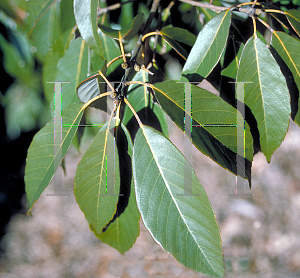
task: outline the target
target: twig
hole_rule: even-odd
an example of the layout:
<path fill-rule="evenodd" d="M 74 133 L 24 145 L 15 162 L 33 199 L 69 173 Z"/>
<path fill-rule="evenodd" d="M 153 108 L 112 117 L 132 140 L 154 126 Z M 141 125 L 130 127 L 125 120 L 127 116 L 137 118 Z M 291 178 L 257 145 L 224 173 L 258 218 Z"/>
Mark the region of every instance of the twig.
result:
<path fill-rule="evenodd" d="M 110 6 L 101 8 L 98 11 L 97 17 L 98 15 L 98 17 L 103 14 L 106 14 L 107 12 L 115 10 L 119 8 L 124 4 L 131 3 L 129 2 L 134 2 L 134 0 L 130 0 L 122 3 L 117 3 Z"/>
<path fill-rule="evenodd" d="M 217 6 L 210 4 L 201 2 L 197 2 L 192 0 L 178 0 L 180 1 L 191 5 L 196 6 L 203 8 L 207 8 L 215 11 L 222 11 L 228 9 L 228 7 L 223 7 Z"/>
<path fill-rule="evenodd" d="M 160 2 L 160 0 L 154 0 L 150 11 L 150 14 L 144 27 L 142 33 L 139 38 L 135 48 L 134 49 L 131 54 L 131 58 L 129 62 L 129 66 L 126 70 L 125 68 L 125 73 L 123 76 L 120 84 L 116 90 L 117 94 L 121 97 L 125 96 L 123 91 L 125 87 L 124 85 L 128 80 L 129 75 L 133 69 L 137 56 L 141 47 L 142 43 L 143 34 L 147 33 L 148 30 L 155 15 L 157 9 Z"/>

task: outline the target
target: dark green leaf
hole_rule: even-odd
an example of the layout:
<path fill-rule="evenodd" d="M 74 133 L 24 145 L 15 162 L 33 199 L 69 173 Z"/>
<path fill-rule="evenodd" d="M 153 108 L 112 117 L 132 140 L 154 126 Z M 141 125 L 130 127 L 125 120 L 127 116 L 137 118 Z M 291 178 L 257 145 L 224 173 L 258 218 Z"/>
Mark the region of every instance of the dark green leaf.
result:
<path fill-rule="evenodd" d="M 204 78 L 208 76 L 218 62 L 222 54 L 226 44 L 231 20 L 231 13 L 229 10 L 225 10 L 217 15 L 205 25 L 198 35 L 196 42 L 193 47 L 188 57 L 183 69 L 183 75 L 188 77 L 190 75 L 196 74 Z"/>
<path fill-rule="evenodd" d="M 153 96 L 149 93 L 148 88 L 149 87 L 138 84 L 133 84 L 128 87 L 128 93 L 127 98 L 130 103 L 136 112 L 137 114 L 142 110 L 146 113 L 146 117 L 152 115 L 147 115 L 148 111 L 142 109 L 147 108 L 153 111 L 154 115 L 156 116 L 158 120 L 163 134 L 168 137 L 168 127 L 164 111 L 161 108 L 157 103 L 153 103 Z M 131 81 L 141 81 L 147 83 L 149 82 L 149 77 L 147 72 L 140 70 L 134 77 Z M 128 123 L 134 116 L 132 112 L 128 106 L 125 107 L 124 115 L 122 121 L 126 126 Z"/>
<path fill-rule="evenodd" d="M 0 48 L 3 53 L 4 61 L 3 66 L 4 64 L 5 69 L 10 75 L 19 79 L 26 83 L 30 83 L 31 79 L 33 76 L 33 66 L 34 68 L 33 58 L 30 54 L 28 41 L 22 36 L 16 36 L 16 37 L 23 48 L 22 51 L 17 47 L 13 44 L 9 42 L 0 34 Z"/>
<path fill-rule="evenodd" d="M 176 41 L 183 43 L 192 47 L 195 43 L 197 38 L 195 35 L 188 31 L 184 29 L 176 27 L 163 27 L 159 33 L 165 38 L 170 38 Z"/>
<path fill-rule="evenodd" d="M 28 151 L 25 170 L 25 187 L 30 210 L 38 199 L 51 180 L 57 168 L 55 168 L 55 162 L 57 155 L 61 153 L 63 159 L 67 151 L 76 132 L 83 113 L 83 104 L 75 103 L 70 106 L 62 112 L 62 130 L 55 131 L 58 133 L 62 132 L 62 143 L 60 147 L 61 152 L 54 153 L 54 119 L 53 119 L 35 135 Z"/>
<path fill-rule="evenodd" d="M 187 59 L 188 55 L 188 53 L 178 42 L 184 43 L 192 47 L 194 44 L 196 40 L 196 36 L 188 31 L 184 29 L 176 27 L 165 27 L 159 32 L 168 44 L 180 55 L 184 58 Z"/>
<path fill-rule="evenodd" d="M 192 133 L 192 142 L 199 150 L 210 157 L 222 166 L 236 174 L 236 166 L 235 159 L 231 156 L 237 152 L 237 134 L 236 125 L 238 116 L 241 120 L 242 115 L 237 110 L 217 96 L 205 90 L 194 85 L 191 85 L 192 91 L 192 118 L 193 122 Z M 160 83 L 156 83 L 153 87 L 157 98 L 162 107 L 180 129 L 184 131 L 185 101 L 185 84 L 172 81 L 167 81 Z M 245 129 L 245 158 L 252 162 L 253 154 L 253 143 L 252 138 L 248 124 L 246 122 Z"/>
<path fill-rule="evenodd" d="M 116 173 L 115 178 L 115 183 L 120 186 L 120 194 L 117 207 L 117 210 L 113 218 L 105 231 L 102 231 L 101 234 L 96 234 L 96 236 L 100 238 L 102 242 L 106 243 L 115 248 L 122 254 L 131 248 L 139 234 L 139 226 L 140 214 L 136 202 L 134 185 L 132 173 L 132 157 L 133 147 L 129 133 L 125 126 L 122 124 L 122 128 L 118 127 L 116 140 L 117 152 L 115 153 L 119 154 L 115 157 L 115 169 Z"/>
<path fill-rule="evenodd" d="M 73 10 L 73 0 L 62 0 L 60 4 L 61 12 L 62 10 L 61 17 L 61 29 L 63 33 L 68 30 L 74 28 L 75 24 L 76 26 L 75 18 Z"/>
<path fill-rule="evenodd" d="M 294 30 L 298 35 L 300 38 L 300 10 L 289 10 L 285 12 L 287 18 L 291 25 Z"/>
<path fill-rule="evenodd" d="M 131 23 L 124 27 L 120 30 L 116 30 L 111 28 L 104 25 L 100 25 L 99 27 L 102 31 L 102 32 L 111 37 L 115 39 L 119 39 L 119 35 L 121 38 L 125 38 L 125 36 L 127 40 L 129 40 L 137 34 L 140 29 L 143 22 L 143 14 L 138 14 L 133 20 Z"/>
<path fill-rule="evenodd" d="M 167 138 L 157 131 L 144 125 L 138 132 L 135 140 L 133 160 L 133 171 L 136 191 L 137 203 L 144 223 L 146 227 L 151 233 L 154 238 L 166 251 L 170 253 L 180 262 L 186 266 L 200 272 L 217 277 L 223 277 L 224 273 L 224 267 L 220 234 L 214 213 L 205 191 L 199 182 L 193 170 L 184 157 L 172 143 Z M 185 170 L 187 170 L 192 185 L 193 195 L 184 195 L 184 187 L 186 175 Z"/>
<path fill-rule="evenodd" d="M 300 91 L 300 55 L 299 51 L 300 47 L 300 41 L 282 32 L 278 32 L 274 31 L 272 37 L 271 45 L 272 43 L 272 45 L 283 60 L 290 70 L 292 72 L 294 79 L 299 91 Z M 300 101 L 298 101 L 298 112 L 294 120 L 300 127 Z"/>
<path fill-rule="evenodd" d="M 245 85 L 245 89 L 244 102 L 251 110 L 256 119 L 260 136 L 261 149 L 269 162 L 272 154 L 280 145 L 284 138 L 288 128 L 290 115 L 291 111 L 290 106 L 290 97 L 284 76 L 283 76 L 277 63 L 264 43 L 257 38 L 251 37 L 247 42 L 243 50 L 237 75 L 237 82 L 251 82 Z"/>
<path fill-rule="evenodd" d="M 244 46 L 242 43 L 237 54 L 230 64 L 224 69 L 222 70 L 221 74 L 230 78 L 235 79 L 236 77 L 237 72 L 239 64 L 239 60 Z"/>

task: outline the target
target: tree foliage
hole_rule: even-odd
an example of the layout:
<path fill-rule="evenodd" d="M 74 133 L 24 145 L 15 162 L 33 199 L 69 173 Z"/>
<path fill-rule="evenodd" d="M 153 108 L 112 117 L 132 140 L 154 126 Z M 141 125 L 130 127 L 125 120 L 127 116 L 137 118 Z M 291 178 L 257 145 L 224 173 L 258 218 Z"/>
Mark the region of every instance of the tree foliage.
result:
<path fill-rule="evenodd" d="M 79 147 L 82 131 L 78 124 L 88 121 L 87 111 L 90 105 L 108 113 L 107 123 L 99 127 L 93 140 L 78 165 L 74 182 L 74 195 L 95 236 L 123 253 L 131 248 L 139 234 L 139 216 L 155 240 L 181 263 L 197 271 L 216 277 L 224 277 L 224 265 L 220 233 L 214 212 L 204 189 L 184 155 L 169 141 L 166 114 L 186 134 L 197 149 L 234 174 L 248 180 L 251 187 L 251 168 L 254 155 L 261 151 L 268 162 L 285 137 L 291 119 L 300 126 L 299 92 L 300 86 L 300 16 L 299 3 L 219 1 L 211 3 L 187 0 L 173 1 L 126 1 L 70 0 L 10 1 L 6 0 L 1 3 L 1 23 L 8 25 L 17 22 L 15 33 L 17 43 L 11 44 L 9 40 L 0 35 L 1 48 L 5 56 L 5 69 L 24 86 L 35 88 L 38 82 L 34 75 L 34 57 L 42 66 L 44 96 L 48 103 L 53 102 L 53 86 L 45 82 L 72 81 L 63 87 L 61 130 L 55 130 L 55 115 L 35 136 L 28 151 L 25 173 L 26 191 L 30 210 L 51 180 L 59 165 L 55 161 L 62 162 L 72 142 Z M 211 83 L 219 93 L 214 94 L 198 86 L 204 79 Z M 62 134 L 58 153 L 53 153 L 56 134 Z M 237 133 L 237 123 L 245 120 L 243 135 Z M 242 100 L 237 96 L 238 84 L 243 84 L 244 95 Z M 237 158 L 244 160 L 245 171 L 238 171 Z M 243 154 L 238 151 L 238 140 L 245 141 Z M 193 192 L 186 191 L 188 184 Z M 179 75 L 174 69 L 181 68 Z"/>

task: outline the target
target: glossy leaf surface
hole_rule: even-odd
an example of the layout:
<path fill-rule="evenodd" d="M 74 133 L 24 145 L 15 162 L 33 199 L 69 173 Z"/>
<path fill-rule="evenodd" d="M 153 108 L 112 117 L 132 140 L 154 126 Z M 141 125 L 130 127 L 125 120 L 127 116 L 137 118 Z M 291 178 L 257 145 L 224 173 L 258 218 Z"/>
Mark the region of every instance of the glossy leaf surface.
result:
<path fill-rule="evenodd" d="M 188 52 L 177 42 L 180 42 L 188 45 L 192 47 L 194 44 L 196 40 L 196 36 L 188 31 L 184 29 L 176 27 L 164 27 L 159 33 L 174 50 L 180 54 L 183 58 L 187 59 L 188 55 Z"/>
<path fill-rule="evenodd" d="M 147 126 L 143 126 L 138 132 L 135 140 L 133 160 L 133 171 L 136 191 L 137 203 L 144 223 L 146 227 L 151 233 L 154 238 L 166 251 L 171 253 L 179 262 L 193 269 L 213 276 L 220 277 L 224 276 L 224 269 L 220 234 L 213 210 L 204 189 L 199 182 L 195 174 L 190 165 L 188 171 L 192 173 L 191 181 L 192 185 L 193 195 L 184 195 L 185 171 L 187 162 L 185 158 L 179 151 L 167 138 L 157 131 Z"/>
<path fill-rule="evenodd" d="M 224 101 L 219 97 L 197 86 L 191 85 L 192 91 L 192 142 L 201 152 L 207 155 L 223 167 L 236 174 L 237 171 L 236 167 L 237 135 L 236 127 L 237 117 L 242 117 L 238 111 Z M 185 112 L 184 108 L 185 94 L 185 88 L 183 83 L 178 83 L 174 81 L 166 81 L 161 83 L 157 83 L 153 85 L 157 99 L 162 107 L 180 129 L 184 131 L 184 120 Z M 248 124 L 245 129 L 246 135 L 245 145 L 246 151 L 245 156 L 248 161 L 252 161 L 253 154 L 252 139 Z M 245 177 L 250 178 L 250 168 L 249 170 Z"/>
<path fill-rule="evenodd" d="M 244 103 L 250 108 L 256 119 L 260 136 L 261 149 L 269 162 L 273 153 L 280 145 L 284 138 L 288 128 L 290 115 L 290 97 L 285 79 L 277 63 L 264 43 L 257 38 L 251 37 L 247 42 L 243 50 L 237 76 L 237 82 L 251 82 L 244 85 Z"/>
<path fill-rule="evenodd" d="M 300 38 L 300 11 L 298 10 L 290 10 L 285 12 L 287 18 L 291 25 L 294 30 L 298 35 Z"/>
<path fill-rule="evenodd" d="M 183 69 L 183 75 L 190 79 L 188 76 L 191 75 L 196 74 L 204 78 L 206 78 L 211 72 L 219 60 L 225 47 L 227 40 L 231 19 L 231 13 L 229 10 L 225 10 L 217 15 L 205 25 L 198 35 L 196 42 L 193 47 L 188 57 Z"/>
<path fill-rule="evenodd" d="M 273 34 L 271 43 L 277 52 L 279 54 L 290 70 L 292 72 L 294 79 L 299 91 L 300 91 L 300 55 L 299 51 L 300 47 L 300 41 L 282 32 L 278 32 L 274 31 Z M 300 103 L 298 100 L 298 112 L 294 120 L 300 127 Z"/>
<path fill-rule="evenodd" d="M 102 43 L 97 32 L 98 28 L 97 19 L 97 12 L 98 0 L 74 0 L 74 12 L 76 23 L 83 39 L 85 40 L 88 46 L 95 50 L 97 54 L 101 57 L 103 57 L 103 50 Z"/>
<path fill-rule="evenodd" d="M 76 132 L 83 113 L 83 104 L 75 103 L 70 106 L 62 112 L 62 130 L 57 130 L 56 133 L 62 133 L 62 143 L 60 147 L 61 152 L 54 153 L 54 119 L 53 119 L 35 135 L 29 148 L 26 162 L 25 175 L 25 187 L 30 210 L 34 204 L 48 185 L 57 169 L 54 162 L 57 158 L 57 155 L 61 153 L 63 159 L 69 147 Z"/>
<path fill-rule="evenodd" d="M 119 39 L 119 37 L 123 38 L 130 39 L 135 35 L 137 34 L 143 22 L 143 14 L 138 14 L 133 20 L 132 22 L 124 27 L 120 30 L 116 30 L 111 28 L 104 25 L 100 25 L 99 27 L 102 31 L 102 32 L 111 37 L 115 39 Z"/>

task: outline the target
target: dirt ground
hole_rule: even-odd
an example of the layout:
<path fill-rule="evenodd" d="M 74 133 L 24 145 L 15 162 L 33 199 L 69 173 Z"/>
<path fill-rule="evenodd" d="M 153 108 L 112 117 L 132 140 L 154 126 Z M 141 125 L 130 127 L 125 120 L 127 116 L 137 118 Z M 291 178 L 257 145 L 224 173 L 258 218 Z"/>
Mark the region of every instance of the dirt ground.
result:
<path fill-rule="evenodd" d="M 221 231 L 226 267 L 226 277 L 235 278 L 251 278 L 255 277 L 274 278 L 285 278 L 300 277 L 300 129 L 291 121 L 289 131 L 283 143 L 274 154 L 269 165 L 262 154 L 255 155 L 252 171 L 252 197 L 240 198 L 229 196 L 235 185 L 235 176 L 231 174 L 197 151 L 193 152 L 192 164 L 214 208 Z M 3 239 L 2 244 L 6 251 L 0 262 L 0 278 L 28 278 L 85 277 L 89 278 L 146 277 L 209 277 L 184 267 L 156 243 L 141 222 L 141 233 L 133 247 L 123 255 L 111 247 L 100 242 L 90 230 L 88 224 L 78 206 L 73 195 L 73 180 L 76 168 L 81 156 L 75 149 L 71 148 L 66 158 L 67 176 L 63 178 L 63 186 L 69 196 L 60 197 L 46 196 L 46 194 L 53 193 L 53 183 L 50 184 L 34 207 L 32 217 L 20 214 L 16 215 L 9 224 L 7 235 Z M 169 137 L 180 150 L 184 137 L 180 131 L 173 129 Z"/>

